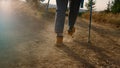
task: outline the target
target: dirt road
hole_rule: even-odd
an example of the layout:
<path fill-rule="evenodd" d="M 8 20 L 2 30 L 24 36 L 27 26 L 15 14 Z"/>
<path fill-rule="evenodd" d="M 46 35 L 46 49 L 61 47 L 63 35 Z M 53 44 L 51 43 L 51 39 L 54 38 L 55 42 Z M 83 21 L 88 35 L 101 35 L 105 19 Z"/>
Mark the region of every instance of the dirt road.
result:
<path fill-rule="evenodd" d="M 87 42 L 88 32 L 88 21 L 78 18 L 76 26 L 76 30 L 77 30 L 74 36 L 74 38 L 69 37 L 67 34 L 67 23 L 66 23 L 65 27 L 65 31 L 64 36 L 65 34 L 64 43 L 66 44 L 61 47 L 57 47 L 54 45 L 55 41 L 54 24 L 54 16 L 50 15 L 45 15 L 44 13 L 38 12 L 30 8 L 28 4 L 27 6 L 26 3 L 17 1 L 6 0 L 1 0 L 0 3 L 0 16 L 1 14 L 0 21 L 0 68 L 120 68 L 120 31 L 119 29 L 115 29 L 105 25 L 102 25 L 94 23 L 92 25 L 92 33 L 91 40 L 92 42 L 90 46 Z M 6 7 L 4 7 L 5 5 L 6 3 Z M 67 18 L 66 21 L 67 22 Z"/>

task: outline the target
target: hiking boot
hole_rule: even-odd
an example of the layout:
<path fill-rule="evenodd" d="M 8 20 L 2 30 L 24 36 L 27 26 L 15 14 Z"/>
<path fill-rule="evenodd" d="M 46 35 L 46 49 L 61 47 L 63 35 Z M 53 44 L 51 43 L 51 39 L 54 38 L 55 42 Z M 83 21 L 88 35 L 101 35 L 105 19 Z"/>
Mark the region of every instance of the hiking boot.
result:
<path fill-rule="evenodd" d="M 63 36 L 57 36 L 56 39 L 57 37 L 56 45 L 59 46 L 63 45 Z"/>
<path fill-rule="evenodd" d="M 75 32 L 75 28 L 73 27 L 74 28 L 69 28 L 68 33 L 68 35 L 72 36 Z"/>

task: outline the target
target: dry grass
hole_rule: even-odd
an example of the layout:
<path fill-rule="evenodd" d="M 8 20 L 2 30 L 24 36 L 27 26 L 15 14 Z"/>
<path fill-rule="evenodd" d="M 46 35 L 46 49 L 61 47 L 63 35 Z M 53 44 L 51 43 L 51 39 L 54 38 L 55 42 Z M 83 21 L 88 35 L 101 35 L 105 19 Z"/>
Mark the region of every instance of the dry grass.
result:
<path fill-rule="evenodd" d="M 55 8 L 49 8 L 49 10 L 48 11 L 50 16 L 53 17 L 55 16 L 56 10 Z"/>
<path fill-rule="evenodd" d="M 93 18 L 92 16 L 93 20 L 93 21 L 104 24 L 108 24 L 117 25 L 115 26 L 120 27 L 120 14 L 114 14 L 110 13 L 98 12 L 93 12 Z M 85 13 L 81 16 L 84 18 L 89 19 L 89 15 L 91 15 L 87 12 L 88 13 Z"/>

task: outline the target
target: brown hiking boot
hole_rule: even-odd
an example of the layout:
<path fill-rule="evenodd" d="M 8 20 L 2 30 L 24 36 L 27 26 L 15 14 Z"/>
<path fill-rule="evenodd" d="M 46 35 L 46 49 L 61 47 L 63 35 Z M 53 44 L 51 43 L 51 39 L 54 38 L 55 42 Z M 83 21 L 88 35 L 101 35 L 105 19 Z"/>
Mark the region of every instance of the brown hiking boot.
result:
<path fill-rule="evenodd" d="M 75 28 L 73 27 L 74 28 L 70 28 L 68 31 L 68 35 L 72 36 L 75 32 Z"/>
<path fill-rule="evenodd" d="M 57 37 L 56 45 L 59 46 L 63 45 L 63 36 L 57 36 L 56 39 Z"/>

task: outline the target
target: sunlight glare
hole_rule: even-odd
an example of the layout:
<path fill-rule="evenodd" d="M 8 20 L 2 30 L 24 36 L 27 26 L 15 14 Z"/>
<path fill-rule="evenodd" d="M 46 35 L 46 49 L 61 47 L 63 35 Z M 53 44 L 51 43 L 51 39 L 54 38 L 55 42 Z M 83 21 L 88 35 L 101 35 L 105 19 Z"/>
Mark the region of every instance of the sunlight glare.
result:
<path fill-rule="evenodd" d="M 12 0 L 1 0 L 0 3 L 1 6 L 0 6 L 3 12 L 7 12 L 7 13 L 11 11 L 10 9 L 11 1 Z"/>

